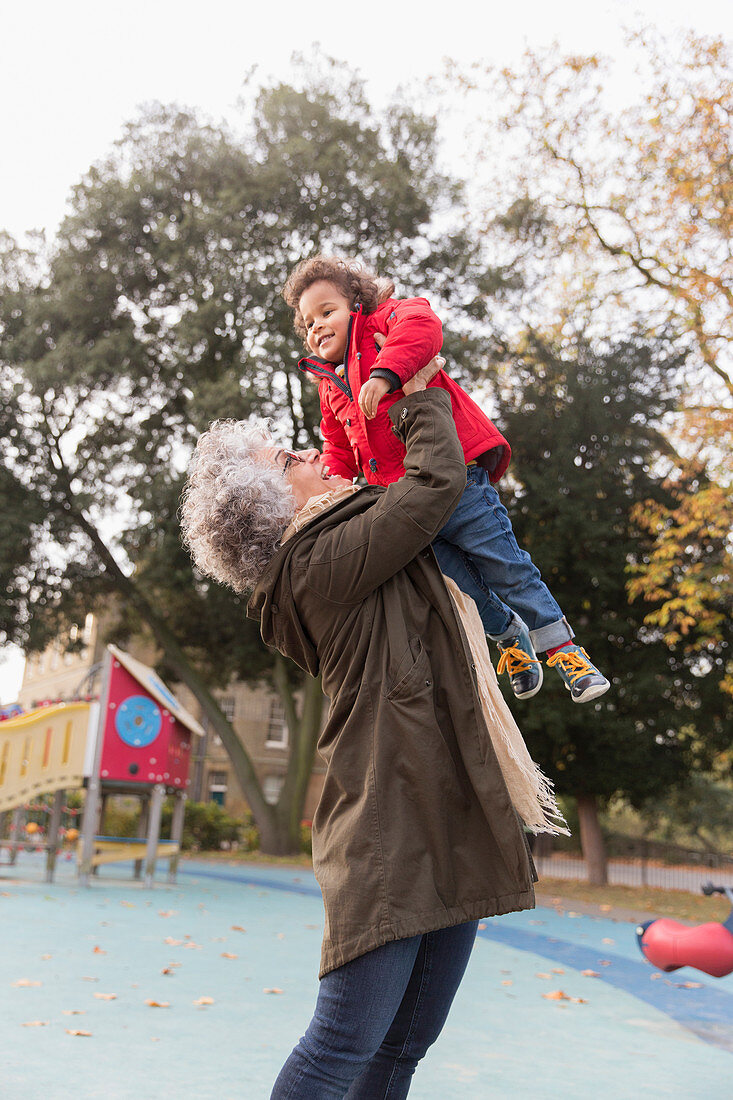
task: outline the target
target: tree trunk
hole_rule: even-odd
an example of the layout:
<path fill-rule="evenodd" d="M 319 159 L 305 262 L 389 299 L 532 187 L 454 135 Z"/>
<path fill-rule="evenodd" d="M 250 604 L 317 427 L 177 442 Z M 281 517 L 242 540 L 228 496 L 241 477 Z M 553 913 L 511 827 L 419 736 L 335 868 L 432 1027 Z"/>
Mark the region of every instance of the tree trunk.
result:
<path fill-rule="evenodd" d="M 606 852 L 598 817 L 596 795 L 579 795 L 576 800 L 579 820 L 582 851 L 586 862 L 588 873 L 588 883 L 596 885 L 605 885 L 608 881 Z"/>

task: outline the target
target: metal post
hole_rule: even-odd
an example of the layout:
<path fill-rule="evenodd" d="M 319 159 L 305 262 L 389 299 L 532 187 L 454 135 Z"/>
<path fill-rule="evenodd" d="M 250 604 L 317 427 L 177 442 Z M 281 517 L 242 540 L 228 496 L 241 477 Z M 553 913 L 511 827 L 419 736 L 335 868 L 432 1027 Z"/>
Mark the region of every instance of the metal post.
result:
<path fill-rule="evenodd" d="M 140 796 L 141 800 L 140 816 L 136 835 L 138 839 L 146 839 L 150 808 L 150 797 L 147 793 Z M 138 859 L 134 861 L 134 879 L 139 881 L 142 877 L 143 867 L 143 859 Z"/>
<path fill-rule="evenodd" d="M 175 882 L 177 874 L 178 865 L 180 857 L 180 846 L 182 842 L 186 799 L 187 797 L 184 791 L 176 792 L 171 827 L 171 841 L 178 845 L 179 850 L 172 855 L 169 861 L 168 882 Z"/>
<path fill-rule="evenodd" d="M 23 830 L 25 822 L 26 812 L 24 806 L 19 806 L 14 809 L 12 814 L 10 830 L 10 839 L 15 842 L 10 850 L 10 864 L 13 865 L 17 862 L 17 855 L 19 850 L 20 834 Z"/>
<path fill-rule="evenodd" d="M 53 805 L 48 830 L 46 862 L 46 873 L 45 880 L 49 883 L 53 882 L 56 861 L 59 845 L 59 833 L 66 791 L 57 790 L 54 795 Z"/>
<path fill-rule="evenodd" d="M 100 768 L 105 726 L 108 708 L 112 666 L 112 655 L 108 648 L 103 659 L 102 684 L 98 722 L 96 729 L 81 827 L 79 877 L 80 883 L 85 886 L 89 886 L 89 878 L 92 871 L 94 851 L 94 845 L 101 799 L 101 787 Z"/>
<path fill-rule="evenodd" d="M 159 840 L 163 803 L 165 796 L 165 787 L 161 784 L 157 784 L 153 787 L 150 804 L 150 814 L 148 826 L 147 845 L 145 865 L 145 876 L 144 883 L 146 887 L 152 887 L 157 857 L 157 847 Z"/>

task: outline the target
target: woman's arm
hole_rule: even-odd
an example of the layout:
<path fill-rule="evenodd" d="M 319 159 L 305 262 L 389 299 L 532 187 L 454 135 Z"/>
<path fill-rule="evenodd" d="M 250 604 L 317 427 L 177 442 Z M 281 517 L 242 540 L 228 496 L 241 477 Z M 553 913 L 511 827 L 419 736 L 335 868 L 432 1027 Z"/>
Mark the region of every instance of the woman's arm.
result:
<path fill-rule="evenodd" d="M 405 566 L 430 543 L 449 517 L 465 488 L 466 474 L 463 451 L 457 437 L 449 395 L 441 389 L 433 387 L 410 395 L 394 403 L 389 412 L 395 431 L 406 445 L 404 477 L 389 486 L 365 512 L 323 532 L 309 549 L 305 580 L 308 586 L 323 598 L 343 605 L 357 603 Z M 424 386 L 423 379 L 415 381 L 416 386 Z"/>

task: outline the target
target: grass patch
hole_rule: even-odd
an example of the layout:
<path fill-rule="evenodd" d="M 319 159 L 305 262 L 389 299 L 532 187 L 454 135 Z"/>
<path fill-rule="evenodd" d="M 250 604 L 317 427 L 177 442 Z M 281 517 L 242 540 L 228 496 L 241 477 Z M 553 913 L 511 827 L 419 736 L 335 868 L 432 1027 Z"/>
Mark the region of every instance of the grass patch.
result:
<path fill-rule="evenodd" d="M 258 850 L 250 851 L 216 851 L 188 852 L 183 854 L 182 859 L 190 859 L 198 861 L 215 862 L 234 864 L 251 864 L 281 866 L 292 866 L 312 868 L 312 859 L 308 853 L 295 853 L 283 856 L 266 855 Z"/>
<path fill-rule="evenodd" d="M 557 901 L 558 906 L 569 901 L 599 907 L 599 915 L 613 917 L 613 910 L 633 910 L 698 923 L 725 919 L 731 909 L 727 899 L 718 894 L 708 898 L 701 894 L 649 887 L 620 885 L 593 886 L 579 881 L 542 876 L 537 888 L 543 903 Z M 306 868 L 312 869 L 311 857 L 305 853 L 282 856 L 267 855 L 259 851 L 208 851 L 200 853 L 185 853 L 182 858 L 231 864 L 248 864 Z"/>
<path fill-rule="evenodd" d="M 537 888 L 544 901 L 548 898 L 574 901 L 597 906 L 609 906 L 613 909 L 637 910 L 684 921 L 699 923 L 725 919 L 730 911 L 730 905 L 726 898 L 717 894 L 710 897 L 681 891 L 639 886 L 615 885 L 597 886 L 577 881 L 542 876 Z M 603 909 L 602 915 L 613 916 L 613 912 Z"/>

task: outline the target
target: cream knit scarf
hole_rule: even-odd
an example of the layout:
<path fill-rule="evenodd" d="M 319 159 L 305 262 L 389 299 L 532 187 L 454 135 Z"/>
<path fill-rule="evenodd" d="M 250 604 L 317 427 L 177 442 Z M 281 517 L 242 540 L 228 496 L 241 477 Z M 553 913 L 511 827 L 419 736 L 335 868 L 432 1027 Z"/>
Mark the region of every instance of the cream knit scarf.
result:
<path fill-rule="evenodd" d="M 527 827 L 534 833 L 543 833 L 571 835 L 556 800 L 552 783 L 532 759 L 500 689 L 490 658 L 484 630 L 474 601 L 460 590 L 450 578 L 443 577 L 454 603 L 473 656 L 484 717 L 491 739 L 512 803 Z"/>
<path fill-rule="evenodd" d="M 466 635 L 473 656 L 484 717 L 496 756 L 513 805 L 526 825 L 533 833 L 570 834 L 554 793 L 552 784 L 531 758 L 521 734 L 501 693 L 490 657 L 482 624 L 474 601 L 460 590 L 450 578 L 443 577 Z M 298 512 L 282 537 L 282 544 L 319 514 L 359 490 L 358 484 L 328 491 L 309 500 Z"/>

